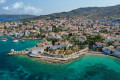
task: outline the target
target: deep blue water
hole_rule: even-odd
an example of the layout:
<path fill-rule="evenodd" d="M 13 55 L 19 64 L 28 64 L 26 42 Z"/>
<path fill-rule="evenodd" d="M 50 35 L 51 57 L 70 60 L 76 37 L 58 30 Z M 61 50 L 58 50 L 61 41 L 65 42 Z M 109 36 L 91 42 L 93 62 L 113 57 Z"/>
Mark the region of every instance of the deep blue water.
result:
<path fill-rule="evenodd" d="M 10 17 L 12 18 L 8 17 L 0 17 L 0 21 L 20 21 L 17 19 L 23 19 L 28 17 L 15 18 L 17 17 L 14 18 Z"/>
<path fill-rule="evenodd" d="M 9 18 L 5 17 L 7 18 L 3 17 L 5 18 L 0 18 L 0 21 L 8 21 L 12 19 L 15 19 L 13 18 Z"/>

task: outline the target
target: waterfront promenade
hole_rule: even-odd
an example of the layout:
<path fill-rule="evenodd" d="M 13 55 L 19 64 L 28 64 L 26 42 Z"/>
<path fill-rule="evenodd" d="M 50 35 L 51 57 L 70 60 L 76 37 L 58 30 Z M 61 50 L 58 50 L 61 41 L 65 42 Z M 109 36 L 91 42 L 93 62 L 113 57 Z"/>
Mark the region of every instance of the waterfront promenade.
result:
<path fill-rule="evenodd" d="M 12 53 L 8 53 L 8 55 L 27 55 L 31 57 L 35 58 L 39 58 L 44 60 L 48 60 L 59 61 L 64 61 L 73 60 L 80 57 L 82 55 L 83 55 L 88 52 L 88 48 L 84 48 L 86 49 L 81 50 L 70 55 L 66 55 L 62 58 L 54 57 L 45 56 L 41 55 L 34 55 L 30 54 L 28 55 L 28 52 L 30 51 L 13 51 Z"/>

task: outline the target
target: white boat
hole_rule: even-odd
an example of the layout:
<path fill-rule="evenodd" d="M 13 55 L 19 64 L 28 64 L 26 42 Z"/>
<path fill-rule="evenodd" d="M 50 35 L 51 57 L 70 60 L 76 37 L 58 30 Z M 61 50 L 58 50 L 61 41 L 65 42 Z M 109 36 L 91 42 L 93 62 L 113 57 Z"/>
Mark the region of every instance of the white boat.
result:
<path fill-rule="evenodd" d="M 18 42 L 18 40 L 13 40 L 13 42 Z"/>
<path fill-rule="evenodd" d="M 6 38 L 2 38 L 2 41 L 7 41 L 7 39 Z"/>

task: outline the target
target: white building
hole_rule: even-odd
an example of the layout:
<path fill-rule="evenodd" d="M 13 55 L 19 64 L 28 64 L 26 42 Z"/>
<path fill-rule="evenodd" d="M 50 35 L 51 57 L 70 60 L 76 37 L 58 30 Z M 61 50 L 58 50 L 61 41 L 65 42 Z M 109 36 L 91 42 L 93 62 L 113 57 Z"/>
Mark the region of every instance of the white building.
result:
<path fill-rule="evenodd" d="M 110 47 L 106 47 L 103 49 L 103 53 L 106 54 L 111 54 L 112 48 Z"/>
<path fill-rule="evenodd" d="M 102 47 L 103 44 L 101 42 L 97 42 L 95 43 L 96 47 L 100 48 L 101 47 Z"/>
<path fill-rule="evenodd" d="M 44 52 L 44 48 L 42 47 L 36 47 L 32 48 L 28 54 L 36 54 L 40 52 Z"/>
<path fill-rule="evenodd" d="M 63 45 L 59 45 L 51 46 L 50 49 L 54 49 L 52 50 L 57 49 L 65 47 L 68 48 L 70 46 L 67 44 Z"/>
<path fill-rule="evenodd" d="M 30 34 L 30 32 L 29 31 L 25 31 L 25 36 L 29 36 Z"/>

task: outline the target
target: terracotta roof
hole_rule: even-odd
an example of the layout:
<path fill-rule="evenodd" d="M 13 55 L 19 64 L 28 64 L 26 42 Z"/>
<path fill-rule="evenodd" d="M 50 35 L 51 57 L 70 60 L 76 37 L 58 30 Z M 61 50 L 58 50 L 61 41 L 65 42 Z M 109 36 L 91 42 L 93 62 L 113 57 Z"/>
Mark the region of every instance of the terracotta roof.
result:
<path fill-rule="evenodd" d="M 117 41 L 113 42 L 116 43 L 120 43 Z"/>
<path fill-rule="evenodd" d="M 47 42 L 43 42 L 45 43 L 49 43 L 49 41 L 45 41 Z"/>
<path fill-rule="evenodd" d="M 111 49 L 111 47 L 110 47 L 106 47 L 104 48 Z"/>
<path fill-rule="evenodd" d="M 119 48 L 120 48 L 120 46 L 116 47 Z"/>
<path fill-rule="evenodd" d="M 96 42 L 96 44 L 103 44 L 100 42 Z"/>
<path fill-rule="evenodd" d="M 43 43 L 37 43 L 37 45 L 43 45 Z"/>

